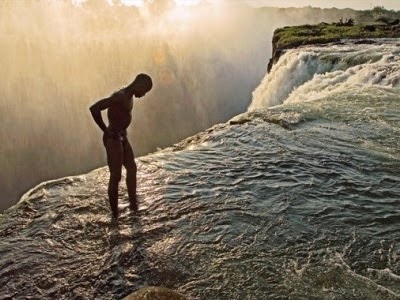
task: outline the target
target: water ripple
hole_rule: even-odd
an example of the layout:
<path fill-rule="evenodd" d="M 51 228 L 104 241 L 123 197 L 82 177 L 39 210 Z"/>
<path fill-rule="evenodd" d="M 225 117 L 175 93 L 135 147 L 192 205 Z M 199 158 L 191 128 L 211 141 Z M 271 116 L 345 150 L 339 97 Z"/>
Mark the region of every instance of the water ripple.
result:
<path fill-rule="evenodd" d="M 139 213 L 133 216 L 129 210 L 126 189 L 121 183 L 120 194 L 120 218 L 118 224 L 112 225 L 106 196 L 108 171 L 102 168 L 85 175 L 43 183 L 29 192 L 18 205 L 1 216 L 0 237 L 0 298 L 85 299 L 117 299 L 144 285 L 161 285 L 178 290 L 193 299 L 289 299 L 328 299 L 349 298 L 358 299 L 396 299 L 400 294 L 398 279 L 400 273 L 399 234 L 400 157 L 360 148 L 356 141 L 361 129 L 349 130 L 349 125 L 333 123 L 329 120 L 292 123 L 290 130 L 256 118 L 244 124 L 220 125 L 209 131 L 169 149 L 138 159 L 138 179 Z"/>

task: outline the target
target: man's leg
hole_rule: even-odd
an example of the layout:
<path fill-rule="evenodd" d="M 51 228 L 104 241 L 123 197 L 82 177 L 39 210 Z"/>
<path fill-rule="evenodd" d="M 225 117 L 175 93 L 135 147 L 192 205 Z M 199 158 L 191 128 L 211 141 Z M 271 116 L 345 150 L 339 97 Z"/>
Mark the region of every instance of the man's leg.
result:
<path fill-rule="evenodd" d="M 104 137 L 104 144 L 106 148 L 107 154 L 107 161 L 110 173 L 109 183 L 108 190 L 109 201 L 113 217 L 118 217 L 118 186 L 121 179 L 121 174 L 123 158 L 123 148 L 120 140 Z"/>
<path fill-rule="evenodd" d="M 137 211 L 138 210 L 136 198 L 136 194 L 137 178 L 136 179 L 137 171 L 137 167 L 134 158 L 134 154 L 131 146 L 128 140 L 123 141 L 123 163 L 126 169 L 126 182 L 127 188 L 130 204 L 131 209 L 135 211 Z"/>

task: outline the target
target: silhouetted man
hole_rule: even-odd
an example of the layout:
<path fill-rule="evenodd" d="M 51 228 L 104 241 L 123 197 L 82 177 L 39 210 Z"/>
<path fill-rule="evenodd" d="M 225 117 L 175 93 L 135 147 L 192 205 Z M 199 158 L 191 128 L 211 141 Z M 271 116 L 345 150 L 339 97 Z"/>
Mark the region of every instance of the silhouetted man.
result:
<path fill-rule="evenodd" d="M 127 128 L 130 124 L 132 119 L 133 97 L 140 98 L 144 96 L 152 87 L 152 82 L 151 77 L 145 74 L 139 74 L 132 83 L 116 92 L 108 98 L 100 100 L 90 107 L 90 111 L 96 123 L 104 133 L 103 137 L 103 141 L 107 154 L 107 161 L 110 173 L 108 193 L 113 218 L 118 218 L 118 186 L 121 179 L 122 164 L 126 169 L 126 182 L 130 204 L 130 208 L 136 212 L 138 208 L 136 198 L 136 178 L 137 168 L 135 163 L 133 150 L 127 138 Z M 107 109 L 107 113 L 109 124 L 107 127 L 102 118 L 101 111 Z"/>

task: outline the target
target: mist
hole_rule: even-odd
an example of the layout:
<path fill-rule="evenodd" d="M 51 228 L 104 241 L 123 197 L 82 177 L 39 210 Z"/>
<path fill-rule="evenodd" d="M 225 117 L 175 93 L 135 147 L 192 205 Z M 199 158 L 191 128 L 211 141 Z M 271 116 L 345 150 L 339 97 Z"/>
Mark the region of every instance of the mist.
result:
<path fill-rule="evenodd" d="M 18 201 L 19 197 L 30 188 L 42 181 L 86 172 L 106 164 L 101 132 L 90 116 L 89 108 L 94 102 L 110 95 L 116 90 L 130 83 L 138 73 L 148 73 L 153 79 L 154 89 L 140 100 L 135 100 L 132 123 L 128 133 L 137 157 L 175 143 L 184 138 L 230 118 L 246 110 L 251 100 L 251 94 L 265 74 L 271 53 L 271 40 L 274 29 L 286 25 L 336 21 L 341 17 L 351 17 L 351 10 L 344 10 L 251 8 L 242 4 L 217 4 L 203 3 L 197 6 L 183 7 L 176 6 L 173 1 L 156 1 L 141 8 L 118 4 L 110 5 L 105 1 L 88 1 L 78 5 L 65 1 L 0 1 L 0 75 L 0 116 L 1 120 L 0 137 L 2 144 L 0 148 L 0 212 Z"/>

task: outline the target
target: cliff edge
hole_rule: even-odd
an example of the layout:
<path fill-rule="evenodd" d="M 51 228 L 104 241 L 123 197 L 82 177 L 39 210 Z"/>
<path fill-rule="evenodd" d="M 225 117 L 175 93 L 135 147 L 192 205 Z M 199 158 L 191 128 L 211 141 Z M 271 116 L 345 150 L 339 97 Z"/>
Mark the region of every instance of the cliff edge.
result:
<path fill-rule="evenodd" d="M 315 25 L 287 26 L 288 27 L 279 28 L 274 31 L 272 42 L 273 49 L 272 56 L 268 64 L 268 73 L 274 64 L 278 61 L 280 57 L 286 50 L 305 45 L 335 43 L 339 43 L 345 39 L 354 39 L 358 43 L 371 43 L 371 39 L 386 38 L 396 38 L 400 37 L 400 27 L 398 19 L 389 24 L 383 23 L 379 23 L 359 25 L 354 25 L 354 20 L 350 19 L 344 22 L 341 20 L 337 23 L 328 24 L 326 23 L 322 23 Z"/>

